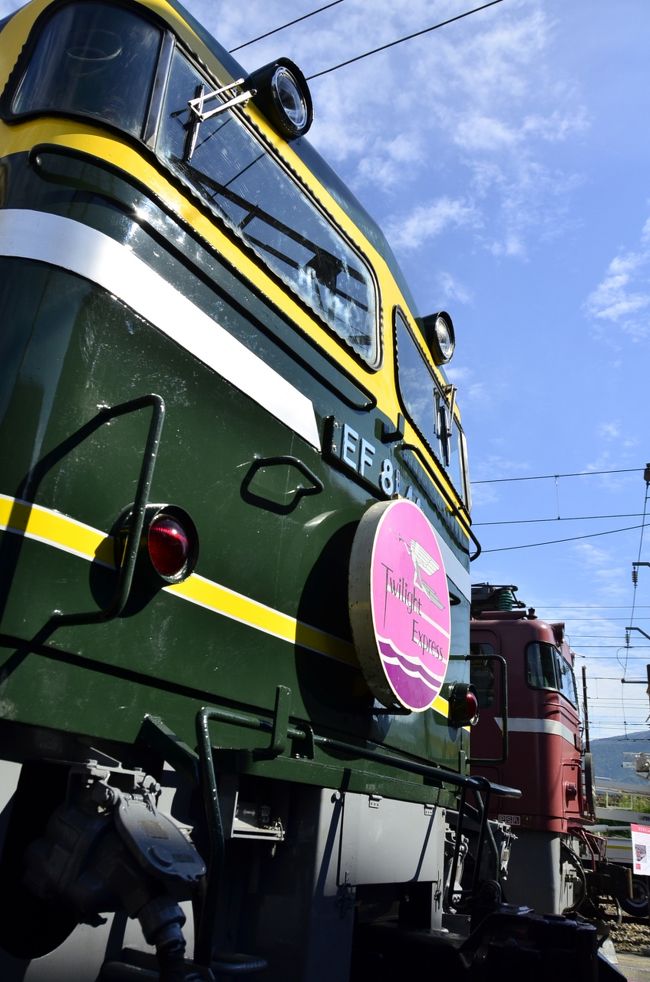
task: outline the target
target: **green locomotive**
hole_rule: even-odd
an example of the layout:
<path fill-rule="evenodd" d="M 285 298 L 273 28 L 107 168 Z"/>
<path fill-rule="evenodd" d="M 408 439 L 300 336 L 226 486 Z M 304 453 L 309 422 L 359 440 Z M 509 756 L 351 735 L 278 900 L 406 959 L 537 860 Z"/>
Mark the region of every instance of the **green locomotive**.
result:
<path fill-rule="evenodd" d="M 452 320 L 443 312 L 419 319 L 385 239 L 358 203 L 304 139 L 313 111 L 301 71 L 284 58 L 249 75 L 173 0 L 35 0 L 0 24 L 0 606 L 2 778 L 0 969 L 6 980 L 227 978 L 243 973 L 315 982 L 438 964 L 477 978 L 479 939 L 498 941 L 514 913 L 498 906 L 508 831 L 487 824 L 488 782 L 467 776 L 469 729 L 477 704 L 468 680 L 471 534 L 465 444 L 453 387 L 443 375 L 454 345 Z"/>

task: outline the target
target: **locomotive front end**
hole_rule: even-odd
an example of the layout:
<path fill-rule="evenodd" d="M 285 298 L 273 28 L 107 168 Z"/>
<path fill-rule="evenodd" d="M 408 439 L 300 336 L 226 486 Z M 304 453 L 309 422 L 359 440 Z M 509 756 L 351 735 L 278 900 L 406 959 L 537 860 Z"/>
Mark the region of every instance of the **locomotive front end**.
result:
<path fill-rule="evenodd" d="M 500 855 L 487 821 L 489 782 L 468 776 L 469 730 L 477 709 L 468 676 L 471 534 L 465 442 L 454 388 L 443 374 L 455 340 L 448 313 L 419 319 L 382 233 L 304 139 L 313 112 L 301 70 L 284 58 L 249 76 L 180 6 L 165 0 L 35 0 L 0 24 L 0 616 L 3 839 L 1 888 L 8 915 L 0 923 L 0 967 L 7 980 L 227 977 L 243 970 L 295 982 L 362 978 L 372 957 L 391 961 L 395 936 L 414 966 L 432 955 L 473 975 L 477 944 L 461 949 L 467 934 L 499 900 Z M 426 941 L 423 951 L 405 941 L 410 931 Z"/>

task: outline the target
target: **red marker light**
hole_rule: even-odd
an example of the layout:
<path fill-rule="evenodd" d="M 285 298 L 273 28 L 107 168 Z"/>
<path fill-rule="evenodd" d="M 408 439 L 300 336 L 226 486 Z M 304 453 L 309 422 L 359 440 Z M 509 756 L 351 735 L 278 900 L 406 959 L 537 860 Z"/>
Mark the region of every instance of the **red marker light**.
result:
<path fill-rule="evenodd" d="M 189 560 L 192 549 L 189 536 L 178 521 L 163 513 L 154 518 L 149 528 L 147 538 L 147 548 L 151 562 L 156 572 L 163 577 L 173 578 L 181 575 Z"/>
<path fill-rule="evenodd" d="M 469 689 L 465 695 L 465 705 L 464 716 L 467 722 L 470 723 L 477 717 L 479 708 L 477 695 Z"/>
<path fill-rule="evenodd" d="M 449 725 L 456 727 L 471 725 L 477 722 L 479 709 L 478 696 L 473 686 L 466 683 L 454 683 L 449 696 Z"/>

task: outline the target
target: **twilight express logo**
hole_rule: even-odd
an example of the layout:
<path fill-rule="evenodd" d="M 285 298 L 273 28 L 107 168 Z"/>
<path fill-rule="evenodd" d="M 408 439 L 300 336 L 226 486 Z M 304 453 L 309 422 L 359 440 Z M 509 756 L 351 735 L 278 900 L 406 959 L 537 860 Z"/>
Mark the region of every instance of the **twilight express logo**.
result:
<path fill-rule="evenodd" d="M 447 581 L 440 549 L 435 532 L 422 511 L 410 501 L 402 499 L 373 505 L 362 519 L 353 544 L 350 574 L 350 610 L 354 641 L 365 676 L 375 696 L 387 706 L 398 703 L 414 711 L 421 711 L 429 707 L 440 691 L 445 675 L 450 651 L 450 614 Z"/>

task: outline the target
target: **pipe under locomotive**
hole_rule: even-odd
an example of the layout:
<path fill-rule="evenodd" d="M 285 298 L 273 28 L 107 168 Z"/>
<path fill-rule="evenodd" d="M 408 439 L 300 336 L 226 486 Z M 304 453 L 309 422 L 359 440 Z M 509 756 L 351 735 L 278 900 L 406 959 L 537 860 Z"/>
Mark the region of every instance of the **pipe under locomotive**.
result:
<path fill-rule="evenodd" d="M 454 390 L 443 374 L 455 341 L 448 314 L 418 317 L 390 250 L 377 227 L 303 138 L 312 116 L 311 98 L 299 69 L 283 58 L 249 76 L 178 4 L 164 0 L 35 0 L 0 23 L 0 615 L 2 778 L 0 972 L 10 982 L 256 977 L 309 982 L 355 979 L 437 967 L 474 978 L 544 974 L 560 960 L 568 979 L 604 977 L 592 927 L 503 904 L 500 884 L 511 834 L 504 823 L 488 821 L 490 795 L 517 798 L 517 791 L 468 774 L 469 729 L 476 707 L 468 677 L 471 534 L 465 444 Z"/>

